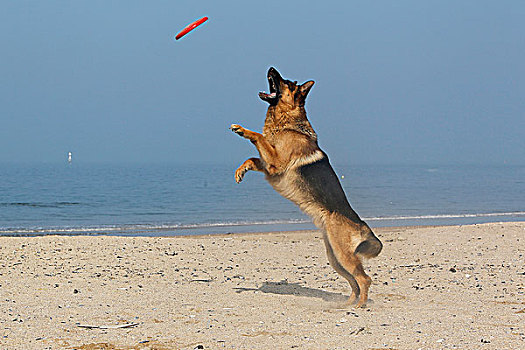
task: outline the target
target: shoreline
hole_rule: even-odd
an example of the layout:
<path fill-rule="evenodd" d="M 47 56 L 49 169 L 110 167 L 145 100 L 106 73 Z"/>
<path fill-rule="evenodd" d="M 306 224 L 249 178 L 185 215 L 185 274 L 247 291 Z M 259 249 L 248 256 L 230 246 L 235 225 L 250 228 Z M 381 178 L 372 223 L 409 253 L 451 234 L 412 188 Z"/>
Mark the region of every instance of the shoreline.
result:
<path fill-rule="evenodd" d="M 266 349 L 270 347 L 312 349 L 326 348 L 403 349 L 525 349 L 525 222 L 497 222 L 472 225 L 446 226 L 408 226 L 373 228 L 384 244 L 383 253 L 365 263 L 365 270 L 373 279 L 369 305 L 362 309 L 344 306 L 350 287 L 328 264 L 320 231 L 316 230 L 286 232 L 240 233 L 158 237 L 132 236 L 76 236 L 0 237 L 0 347 L 11 349 L 192 349 L 201 345 L 206 349 Z M 105 328 L 86 328 L 81 326 L 109 327 Z"/>
<path fill-rule="evenodd" d="M 99 236 L 152 237 L 192 236 L 209 235 L 255 233 L 286 232 L 318 230 L 310 220 L 296 222 L 254 223 L 224 224 L 210 224 L 182 226 L 174 225 L 129 225 L 101 227 L 78 227 L 19 229 L 8 229 L 0 230 L 0 237 L 28 237 L 51 236 Z M 459 226 L 503 222 L 525 222 L 525 212 L 513 212 L 512 215 L 500 214 L 459 215 L 455 216 L 447 215 L 442 217 L 437 215 L 409 218 L 398 218 L 394 220 L 386 218 L 380 220 L 372 219 L 362 219 L 374 230 L 381 228 L 412 227 L 453 226 Z"/>
<path fill-rule="evenodd" d="M 298 234 L 321 234 L 320 229 L 296 229 L 298 230 L 274 231 L 265 231 L 243 232 L 221 233 L 194 234 L 188 235 L 153 236 L 114 236 L 117 237 L 136 237 L 179 238 L 177 237 L 186 238 L 209 238 L 218 237 L 225 238 L 234 236 L 244 237 L 242 236 L 261 235 L 280 235 L 285 234 L 289 235 Z M 487 222 L 471 224 L 429 225 L 410 225 L 388 226 L 384 226 L 376 227 L 370 226 L 374 233 L 382 234 L 380 233 L 388 233 L 392 230 L 397 232 L 405 230 L 416 229 L 441 228 L 458 227 L 471 226 L 499 224 L 516 224 L 518 225 L 523 224 L 525 227 L 525 221 L 496 221 L 494 222 Z M 54 235 L 59 237 L 62 235 Z M 113 235 L 105 235 L 111 237 Z"/>

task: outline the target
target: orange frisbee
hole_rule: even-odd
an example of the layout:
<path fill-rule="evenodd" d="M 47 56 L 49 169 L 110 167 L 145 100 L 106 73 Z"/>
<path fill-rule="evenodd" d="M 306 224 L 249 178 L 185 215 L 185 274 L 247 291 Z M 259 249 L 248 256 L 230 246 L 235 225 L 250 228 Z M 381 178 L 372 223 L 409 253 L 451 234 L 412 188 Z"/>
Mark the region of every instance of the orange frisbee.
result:
<path fill-rule="evenodd" d="M 185 35 L 209 19 L 206 16 L 202 18 L 195 21 L 187 26 L 180 32 L 176 35 L 175 40 L 178 40 Z"/>

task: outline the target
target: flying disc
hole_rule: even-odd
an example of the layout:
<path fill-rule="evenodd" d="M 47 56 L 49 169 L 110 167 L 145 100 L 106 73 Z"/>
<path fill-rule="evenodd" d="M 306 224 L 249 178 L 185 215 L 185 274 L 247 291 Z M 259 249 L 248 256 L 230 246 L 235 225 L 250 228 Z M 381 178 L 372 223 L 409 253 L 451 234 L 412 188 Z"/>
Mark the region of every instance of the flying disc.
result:
<path fill-rule="evenodd" d="M 195 21 L 187 26 L 181 31 L 176 35 L 175 40 L 178 40 L 185 35 L 209 19 L 206 16 L 202 18 Z"/>

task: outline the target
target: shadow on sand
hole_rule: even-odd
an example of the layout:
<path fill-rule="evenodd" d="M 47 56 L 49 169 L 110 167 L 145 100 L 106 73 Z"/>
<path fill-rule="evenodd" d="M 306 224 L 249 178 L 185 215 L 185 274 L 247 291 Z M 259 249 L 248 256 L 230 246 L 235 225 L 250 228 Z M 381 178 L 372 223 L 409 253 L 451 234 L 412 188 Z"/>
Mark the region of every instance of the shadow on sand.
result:
<path fill-rule="evenodd" d="M 264 282 L 260 288 L 234 288 L 238 294 L 247 291 L 259 291 L 265 293 L 284 295 L 307 296 L 305 297 L 319 298 L 331 302 L 345 302 L 349 297 L 339 293 L 335 293 L 301 286 L 299 283 L 289 283 L 285 280 L 278 282 Z"/>

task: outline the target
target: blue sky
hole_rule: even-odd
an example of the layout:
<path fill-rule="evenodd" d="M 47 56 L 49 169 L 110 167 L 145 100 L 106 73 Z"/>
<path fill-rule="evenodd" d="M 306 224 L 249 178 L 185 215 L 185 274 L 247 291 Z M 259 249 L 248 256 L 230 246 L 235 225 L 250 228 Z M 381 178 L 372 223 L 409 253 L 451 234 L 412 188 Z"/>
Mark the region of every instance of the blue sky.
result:
<path fill-rule="evenodd" d="M 267 89 L 266 70 L 273 65 L 286 77 L 297 81 L 316 80 L 307 102 L 308 117 L 319 135 L 319 143 L 334 163 L 347 164 L 372 163 L 418 163 L 433 164 L 464 163 L 525 164 L 525 3 L 520 1 L 357 1 L 325 2 L 285 1 L 248 2 L 244 1 L 18 1 L 2 2 L 0 13 L 0 122 L 0 161 L 64 161 L 71 150 L 76 161 L 95 162 L 216 162 L 239 163 L 256 152 L 252 145 L 231 133 L 227 127 L 234 122 L 257 131 L 261 130 L 267 105 L 258 99 L 258 91 Z M 210 20 L 177 42 L 172 39 L 186 24 L 205 15 Z"/>

